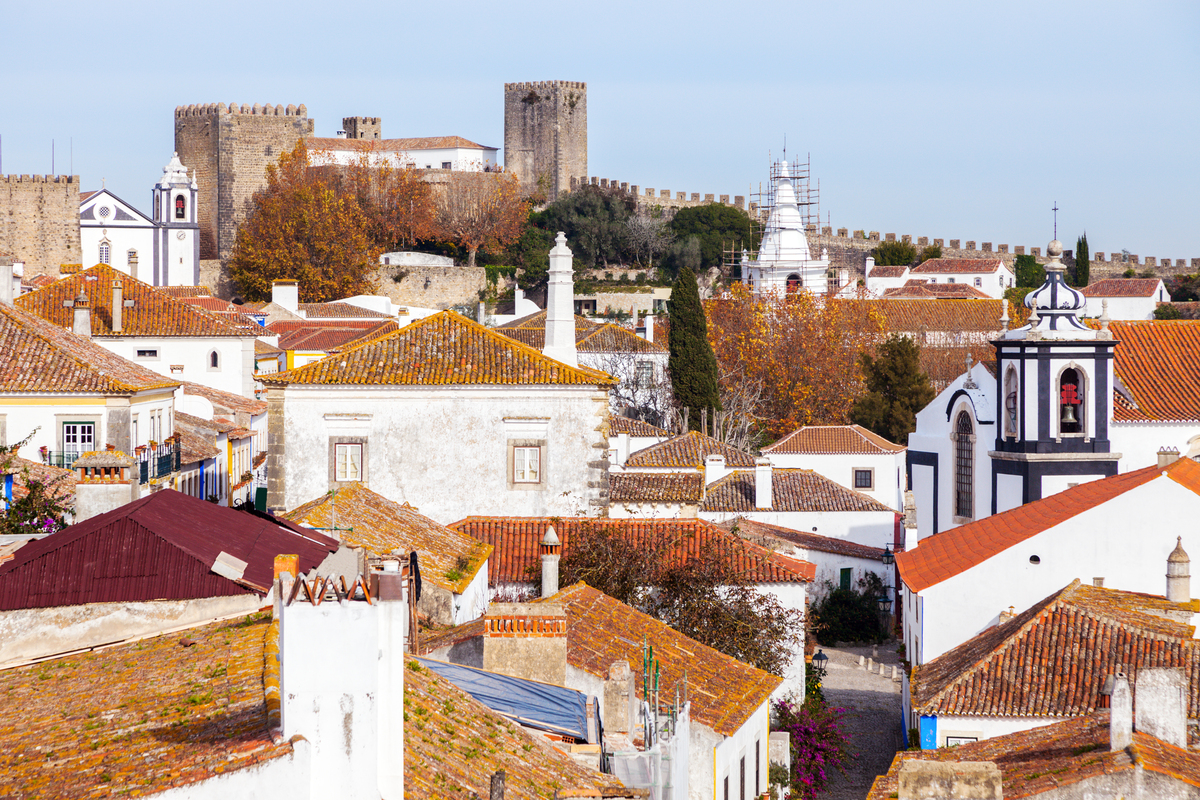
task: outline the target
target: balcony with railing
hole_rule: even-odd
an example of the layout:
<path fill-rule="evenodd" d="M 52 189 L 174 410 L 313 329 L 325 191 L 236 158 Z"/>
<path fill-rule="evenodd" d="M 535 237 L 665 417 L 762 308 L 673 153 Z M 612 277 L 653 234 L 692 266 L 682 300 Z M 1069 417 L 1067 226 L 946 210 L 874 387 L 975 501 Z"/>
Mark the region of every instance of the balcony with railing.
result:
<path fill-rule="evenodd" d="M 138 472 L 138 482 L 143 485 L 169 476 L 180 470 L 181 450 L 178 443 L 174 438 L 165 442 L 157 443 L 152 446 L 140 446 L 136 449 L 135 456 Z"/>

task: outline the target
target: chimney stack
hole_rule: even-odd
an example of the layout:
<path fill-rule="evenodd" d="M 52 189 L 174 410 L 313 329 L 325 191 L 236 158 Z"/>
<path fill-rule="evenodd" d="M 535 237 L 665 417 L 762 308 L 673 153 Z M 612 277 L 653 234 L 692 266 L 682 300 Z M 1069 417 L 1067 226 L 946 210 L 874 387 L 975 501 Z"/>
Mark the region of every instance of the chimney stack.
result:
<path fill-rule="evenodd" d="M 540 543 L 540 555 L 542 571 L 541 584 L 541 594 L 543 598 L 552 596 L 559 591 L 559 563 L 561 556 L 561 542 L 552 525 L 547 527 L 545 534 Z"/>
<path fill-rule="evenodd" d="M 1144 733 L 1181 748 L 1187 748 L 1187 716 L 1188 682 L 1182 669 L 1176 668 L 1139 669 L 1136 676 L 1136 693 L 1135 730 Z"/>
<path fill-rule="evenodd" d="M 123 288 L 121 280 L 114 280 L 112 286 L 112 298 L 111 325 L 113 333 L 121 333 L 123 330 L 123 321 L 122 317 L 123 307 Z"/>
<path fill-rule="evenodd" d="M 1180 535 L 1177 539 L 1177 546 L 1168 557 L 1166 599 L 1173 603 L 1187 603 L 1191 600 L 1190 593 L 1190 559 L 1187 553 L 1182 548 Z"/>
<path fill-rule="evenodd" d="M 654 343 L 654 326 L 655 316 L 652 314 L 646 314 L 644 318 L 644 338 L 649 342 Z"/>
<path fill-rule="evenodd" d="M 1163 446 L 1157 453 L 1158 465 L 1159 469 L 1164 469 L 1179 459 L 1179 453 L 1178 449 Z"/>
<path fill-rule="evenodd" d="M 275 280 L 272 284 L 272 295 L 271 302 L 294 314 L 299 314 L 298 304 L 298 284 L 296 280 Z"/>
<path fill-rule="evenodd" d="M 115 449 L 80 455 L 71 467 L 77 472 L 74 522 L 78 523 L 90 518 L 122 507 L 135 499 L 136 482 L 130 480 L 129 471 L 135 464 L 134 459 Z"/>
<path fill-rule="evenodd" d="M 1133 719 L 1133 700 L 1128 678 L 1124 673 L 1117 672 L 1114 677 L 1110 700 L 1110 751 L 1122 751 L 1132 743 Z"/>
<path fill-rule="evenodd" d="M 711 454 L 706 456 L 704 470 L 704 480 L 706 487 L 711 484 L 727 475 L 729 471 L 726 467 L 725 456 L 718 454 Z"/>
<path fill-rule="evenodd" d="M 75 300 L 73 306 L 73 320 L 72 329 L 73 333 L 79 336 L 87 338 L 91 338 L 91 331 L 90 308 L 89 300 L 85 292 L 81 289 L 79 296 Z"/>
<path fill-rule="evenodd" d="M 768 509 L 773 508 L 772 465 L 767 457 L 757 457 L 755 468 L 755 508 Z"/>
<path fill-rule="evenodd" d="M 556 244 L 549 254 L 549 269 L 544 347 L 542 353 L 548 357 L 573 366 L 578 366 L 575 338 L 572 268 L 573 252 L 567 247 L 565 233 L 559 232 L 555 240 Z"/>
<path fill-rule="evenodd" d="M 0 264 L 0 304 L 8 305 L 12 305 L 13 298 L 14 267 L 9 259 L 3 259 L 6 263 Z"/>

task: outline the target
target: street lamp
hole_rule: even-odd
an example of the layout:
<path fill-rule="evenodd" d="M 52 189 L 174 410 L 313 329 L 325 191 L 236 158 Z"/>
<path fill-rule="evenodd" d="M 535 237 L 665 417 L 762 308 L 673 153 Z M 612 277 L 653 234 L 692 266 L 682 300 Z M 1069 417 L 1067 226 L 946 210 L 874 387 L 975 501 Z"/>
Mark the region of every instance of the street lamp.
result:
<path fill-rule="evenodd" d="M 885 567 L 889 567 L 893 565 L 895 561 L 895 558 L 893 552 L 886 545 L 881 558 L 882 562 Z"/>
<path fill-rule="evenodd" d="M 822 652 L 824 651 L 819 649 L 817 653 L 813 656 L 812 660 L 814 671 L 818 678 L 824 678 L 826 671 L 826 665 L 829 659 L 829 657 Z"/>

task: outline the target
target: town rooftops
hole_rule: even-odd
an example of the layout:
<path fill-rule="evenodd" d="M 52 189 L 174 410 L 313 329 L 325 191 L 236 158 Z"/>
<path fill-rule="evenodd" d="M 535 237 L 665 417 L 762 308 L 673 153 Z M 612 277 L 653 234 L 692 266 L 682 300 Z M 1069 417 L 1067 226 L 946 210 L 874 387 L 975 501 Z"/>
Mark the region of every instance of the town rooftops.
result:
<path fill-rule="evenodd" d="M 909 268 L 909 265 L 879 265 L 871 267 L 869 275 L 870 278 L 896 278 L 903 277 L 905 273 Z"/>
<path fill-rule="evenodd" d="M 291 743 L 274 744 L 266 727 L 263 645 L 268 620 L 264 614 L 215 623 L 176 633 L 0 672 L 0 692 L 8 708 L 0 725 L 0 795 L 7 797 L 93 797 L 153 793 L 185 786 L 291 753 Z"/>
<path fill-rule="evenodd" d="M 71 394 L 126 395 L 152 389 L 174 389 L 179 383 L 129 361 L 96 344 L 42 318 L 13 307 L 0 304 L 0 392 Z"/>
<path fill-rule="evenodd" d="M 499 149 L 475 143 L 460 136 L 444 136 L 440 137 L 427 137 L 384 139 L 355 139 L 331 137 L 307 137 L 306 142 L 309 150 L 354 151 L 366 153 L 383 152 L 398 152 L 452 149 L 471 149 L 494 150 Z"/>
<path fill-rule="evenodd" d="M 204 297 L 210 297 L 212 294 L 208 286 L 189 286 L 157 286 L 153 287 L 155 290 L 176 298 L 193 297 L 197 298 Z"/>
<path fill-rule="evenodd" d="M 762 454 L 797 454 L 830 455 L 853 454 L 880 455 L 904 452 L 907 448 L 903 445 L 896 444 L 856 424 L 841 425 L 805 426 L 785 436 L 773 444 L 762 449 Z"/>
<path fill-rule="evenodd" d="M 692 431 L 638 451 L 630 455 L 624 466 L 628 469 L 637 468 L 666 468 L 703 470 L 708 455 L 721 455 L 725 457 L 726 467 L 755 467 L 755 458 L 750 454 L 696 431 Z"/>
<path fill-rule="evenodd" d="M 1106 298 L 1111 297 L 1153 297 L 1162 282 L 1160 278 L 1112 278 L 1098 281 L 1090 284 L 1081 290 L 1086 297 Z"/>
<path fill-rule="evenodd" d="M 37 315 L 63 328 L 71 329 L 74 311 L 71 305 L 83 291 L 89 300 L 92 335 L 102 337 L 133 337 L 144 336 L 167 337 L 249 337 L 261 333 L 261 329 L 248 322 L 238 324 L 203 309 L 195 307 L 102 263 L 19 297 L 13 302 L 18 308 Z M 118 280 L 122 285 L 122 330 L 118 333 L 112 330 L 113 286 Z"/>
<path fill-rule="evenodd" d="M 838 302 L 866 302 L 871 304 L 873 311 L 883 316 L 887 330 L 902 333 L 917 333 L 934 331 L 951 333 L 970 332 L 998 333 L 1001 329 L 1002 301 L 989 299 L 946 299 L 935 302 L 924 300 L 895 299 Z M 1010 308 L 1010 317 L 1015 312 Z"/>
<path fill-rule="evenodd" d="M 373 340 L 332 357 L 282 373 L 264 375 L 260 378 L 265 384 L 322 385 L 552 385 L 609 386 L 615 381 L 607 374 L 584 367 L 572 367 L 545 356 L 541 352 L 507 338 L 451 311 L 443 311 L 413 323 L 386 337 Z"/>
<path fill-rule="evenodd" d="M 1005 266 L 1002 260 L 993 258 L 975 259 L 953 258 L 937 258 L 927 260 L 910 268 L 910 274 L 964 274 L 993 273 Z"/>
<path fill-rule="evenodd" d="M 809 582 L 815 577 L 815 566 L 810 563 L 778 554 L 741 539 L 711 523 L 698 519 L 629 519 L 514 517 L 469 517 L 452 524 L 451 528 L 493 545 L 495 549 L 489 563 L 489 580 L 491 584 L 531 582 L 530 571 L 539 565 L 539 546 L 548 527 L 553 526 L 562 544 L 562 554 L 567 557 L 571 551 L 573 537 L 593 531 L 607 531 L 622 538 L 647 553 L 658 550 L 670 558 L 689 560 L 707 552 L 723 559 L 729 567 L 753 583 Z"/>
<path fill-rule="evenodd" d="M 920 592 L 980 564 L 1011 547 L 1086 511 L 1164 475 L 1196 493 L 1200 493 L 1200 465 L 1188 458 L 1181 458 L 1163 469 L 1156 465 L 1106 478 L 1083 483 L 1051 496 L 964 525 L 940 532 L 921 541 L 918 547 L 896 555 L 896 563 L 903 581 L 910 591 Z"/>
<path fill-rule="evenodd" d="M 349 347 L 399 330 L 400 326 L 393 320 L 370 320 L 300 322 L 299 324 L 288 322 L 275 323 L 270 326 L 271 332 L 279 334 L 279 348 L 284 351 L 320 353 L 327 353 L 337 349 Z"/>
<path fill-rule="evenodd" d="M 776 512 L 884 512 L 895 513 L 892 509 L 865 494 L 849 489 L 812 470 L 773 468 L 772 473 L 772 503 L 770 510 Z M 756 510 L 756 475 L 754 470 L 737 470 L 709 485 L 700 508 L 700 512 L 751 512 Z"/>
<path fill-rule="evenodd" d="M 349 530 L 326 531 L 350 547 L 362 547 L 377 556 L 399 551 L 405 555 L 414 550 L 418 551 L 422 578 L 459 594 L 463 593 L 493 552 L 492 546 L 423 516 L 413 506 L 393 502 L 370 490 L 360 483 L 352 483 L 334 493 L 325 494 L 286 513 L 281 517 L 297 524 L 319 528 L 336 527 Z"/>
<path fill-rule="evenodd" d="M 736 533 L 740 536 L 768 549 L 775 549 L 775 543 L 771 540 L 781 540 L 800 548 L 838 555 L 881 561 L 885 550 L 850 541 L 784 527 L 740 517 L 718 524 L 722 528 Z"/>
<path fill-rule="evenodd" d="M 1200 602 L 1173 604 L 1162 597 L 1084 585 L 1078 580 L 1009 620 L 987 630 L 914 670 L 912 685 L 913 710 L 921 715 L 1070 717 L 1089 713 L 1103 706 L 1101 694 L 1108 676 L 1124 671 L 1134 683 L 1139 668 L 1180 667 L 1191 677 L 1200 669 L 1200 653 L 1191 637 L 1196 629 L 1185 621 L 1200 610 Z M 1191 678 L 1187 716 L 1194 719 L 1200 711 L 1197 681 Z"/>
<path fill-rule="evenodd" d="M 273 557 L 282 553 L 299 555 L 301 571 L 310 571 L 338 548 L 338 542 L 322 534 L 261 514 L 227 508 L 167 489 L 91 518 L 23 547 L 12 561 L 0 566 L 0 610 L 76 605 L 88 603 L 186 599 L 268 592 L 273 583 Z M 55 581 L 45 580 L 47 573 L 59 576 Z"/>
<path fill-rule="evenodd" d="M 609 420 L 609 435 L 613 436 L 621 434 L 625 434 L 635 437 L 667 438 L 671 436 L 670 432 L 646 422 L 613 415 Z"/>
<path fill-rule="evenodd" d="M 989 295 L 966 283 L 931 283 L 925 280 L 909 280 L 904 286 L 885 289 L 881 296 L 886 299 L 989 299 Z"/>
<path fill-rule="evenodd" d="M 951 762 L 994 762 L 1001 772 L 1003 798 L 1014 800 L 1053 791 L 1055 797 L 1094 796 L 1087 792 L 1072 793 L 1069 788 L 1081 782 L 1137 769 L 1175 779 L 1189 785 L 1193 797 L 1200 784 L 1200 754 L 1171 745 L 1140 731 L 1133 732 L 1131 746 L 1115 752 L 1110 749 L 1109 712 L 1105 710 L 1057 723 L 953 747 L 897 753 L 887 773 L 875 779 L 866 800 L 887 800 L 898 796 L 900 769 L 905 762 L 912 760 Z M 1101 792 L 1099 796 L 1110 796 L 1110 792 Z"/>
<path fill-rule="evenodd" d="M 599 323 L 575 314 L 575 328 L 576 350 L 581 353 L 667 353 L 667 347 L 638 336 L 627 328 L 611 323 Z M 499 326 L 495 330 L 499 333 L 538 349 L 543 348 L 545 339 L 546 311 L 542 310 Z"/>
<path fill-rule="evenodd" d="M 267 409 L 267 402 L 249 399 L 239 395 L 188 381 L 180 381 L 185 394 L 200 396 L 210 401 L 217 412 L 234 413 L 243 413 L 253 415 L 264 414 Z"/>
<path fill-rule="evenodd" d="M 698 472 L 611 472 L 609 476 L 609 503 L 634 502 L 632 503 L 688 503 L 699 504 L 704 495 L 704 476 Z"/>
<path fill-rule="evenodd" d="M 352 304 L 334 301 L 336 302 L 312 303 L 299 303 L 297 308 L 304 313 L 306 319 L 336 319 L 345 318 L 385 320 L 394 318 L 390 315 L 364 308 Z"/>
<path fill-rule="evenodd" d="M 8 472 L 14 475 L 13 486 L 13 500 L 20 500 L 28 495 L 28 481 L 33 480 L 39 482 L 46 490 L 48 495 L 60 499 L 67 506 L 74 506 L 75 499 L 76 473 L 71 469 L 66 469 L 19 457 L 14 455 L 8 463 Z"/>
<path fill-rule="evenodd" d="M 1124 321 L 1111 323 L 1109 329 L 1119 343 L 1114 349 L 1114 371 L 1118 380 L 1114 395 L 1114 423 L 1200 421 L 1200 320 L 1172 320 L 1168 321 Z"/>

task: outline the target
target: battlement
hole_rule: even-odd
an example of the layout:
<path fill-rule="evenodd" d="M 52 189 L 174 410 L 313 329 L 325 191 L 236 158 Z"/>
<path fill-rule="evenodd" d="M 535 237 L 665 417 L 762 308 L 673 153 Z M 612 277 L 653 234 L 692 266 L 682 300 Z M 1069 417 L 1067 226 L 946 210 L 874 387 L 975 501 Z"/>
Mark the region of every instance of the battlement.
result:
<path fill-rule="evenodd" d="M 545 81 L 505 83 L 505 91 L 525 91 L 543 89 L 561 88 L 585 90 L 587 86 L 586 82 L 552 80 L 554 81 Z"/>
<path fill-rule="evenodd" d="M 357 116 L 355 117 L 343 117 L 342 122 L 342 128 L 348 139 L 382 139 L 382 127 L 381 118 Z"/>
<path fill-rule="evenodd" d="M 80 176 L 76 175 L 32 175 L 24 174 L 22 175 L 12 174 L 10 175 L 0 175 L 0 182 L 9 184 L 22 183 L 56 183 L 79 184 L 80 180 Z"/>
<path fill-rule="evenodd" d="M 590 185 L 631 194 L 638 200 L 639 206 L 660 206 L 670 209 L 675 209 L 713 203 L 733 206 L 740 209 L 746 209 L 745 196 L 734 196 L 724 195 L 693 193 L 678 191 L 673 194 L 669 189 L 646 188 L 642 194 L 642 187 L 627 182 L 593 177 L 571 177 L 570 182 L 570 191 Z"/>
<path fill-rule="evenodd" d="M 307 117 L 307 109 L 303 103 L 298 106 L 291 104 L 286 106 L 266 104 L 240 104 L 232 103 L 227 106 L 223 103 L 212 103 L 208 104 L 192 104 L 184 106 L 176 106 L 175 113 L 175 118 L 195 117 L 228 114 L 275 116 Z"/>

